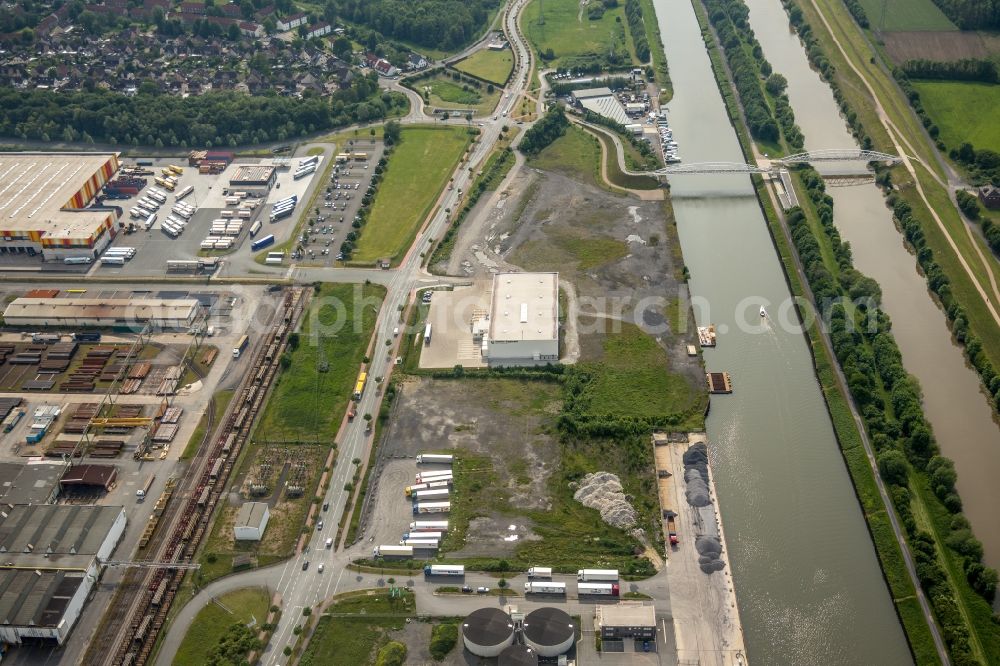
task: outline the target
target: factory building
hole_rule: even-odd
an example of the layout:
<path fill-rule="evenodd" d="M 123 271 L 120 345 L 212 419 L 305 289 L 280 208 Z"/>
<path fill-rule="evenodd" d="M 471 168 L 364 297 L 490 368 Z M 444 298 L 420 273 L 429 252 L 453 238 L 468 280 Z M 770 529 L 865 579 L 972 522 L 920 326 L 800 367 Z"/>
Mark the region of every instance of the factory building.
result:
<path fill-rule="evenodd" d="M 477 319 L 472 322 L 473 340 L 479 344 L 484 358 L 491 367 L 540 365 L 557 362 L 559 358 L 558 273 L 504 273 L 494 275 L 489 319 Z"/>
<path fill-rule="evenodd" d="M 595 625 L 600 633 L 602 639 L 612 639 L 633 638 L 643 640 L 654 640 L 656 636 L 656 629 L 655 606 L 641 603 L 624 601 L 613 605 L 597 605 L 595 612 Z"/>
<path fill-rule="evenodd" d="M 194 321 L 200 305 L 196 299 L 160 299 L 156 298 L 116 299 L 69 298 L 23 298 L 16 299 L 8 305 L 3 314 L 5 323 L 10 326 L 105 327 L 139 329 L 148 321 L 156 329 L 188 329 Z"/>
<path fill-rule="evenodd" d="M 109 560 L 126 528 L 126 514 L 123 506 L 43 505 L 6 505 L 0 515 L 0 551 L 4 552 L 0 566 L 0 641 L 18 645 L 26 639 L 51 641 L 59 645 L 64 642 L 78 619 L 94 584 L 99 577 L 100 560 Z"/>
<path fill-rule="evenodd" d="M 60 489 L 60 479 L 69 468 L 68 463 L 39 461 L 26 464 L 18 463 L 0 463 L 0 502 L 4 505 L 28 505 L 47 504 L 55 501 Z"/>
<path fill-rule="evenodd" d="M 277 171 L 274 165 L 240 165 L 236 169 L 229 181 L 229 190 L 240 190 L 262 196 L 267 194 L 274 185 L 277 177 Z"/>
<path fill-rule="evenodd" d="M 0 153 L 0 173 L 3 181 L 0 196 L 0 256 L 16 254 L 39 256 L 48 261 L 59 260 L 72 256 L 95 256 L 108 245 L 117 231 L 120 210 L 113 207 L 87 208 L 104 185 L 119 169 L 118 154 L 78 153 Z"/>
<path fill-rule="evenodd" d="M 462 625 L 462 634 L 465 647 L 473 654 L 480 657 L 497 657 L 506 649 L 513 644 L 515 629 L 513 621 L 509 615 L 499 608 L 493 607 L 487 607 L 476 610 L 467 617 Z"/>
<path fill-rule="evenodd" d="M 558 608 L 550 607 L 543 607 L 530 612 L 525 618 L 523 623 L 525 643 L 530 647 L 541 657 L 555 657 L 569 651 L 575 643 L 576 633 L 576 628 L 571 617 L 564 611 Z"/>
<path fill-rule="evenodd" d="M 270 516 L 268 504 L 259 502 L 246 502 L 239 508 L 234 527 L 234 539 L 240 541 L 261 541 Z"/>
<path fill-rule="evenodd" d="M 608 87 L 599 87 L 572 91 L 573 101 L 582 108 L 624 125 L 631 122 L 625 108 Z"/>

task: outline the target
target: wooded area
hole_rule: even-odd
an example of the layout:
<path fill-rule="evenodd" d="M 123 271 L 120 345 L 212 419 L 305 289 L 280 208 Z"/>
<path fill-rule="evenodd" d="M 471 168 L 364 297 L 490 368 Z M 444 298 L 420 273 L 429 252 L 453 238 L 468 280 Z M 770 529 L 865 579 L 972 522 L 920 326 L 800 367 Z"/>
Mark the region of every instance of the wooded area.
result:
<path fill-rule="evenodd" d="M 384 36 L 402 40 L 418 45 L 443 50 L 452 50 L 471 42 L 484 30 L 491 13 L 499 4 L 498 0 L 411 0 L 404 2 L 393 0 L 334 0 L 337 12 L 340 16 L 378 31 Z"/>
<path fill-rule="evenodd" d="M 952 21 L 962 30 L 983 30 L 1000 28 L 1000 0 L 932 0 L 941 10 Z"/>
<path fill-rule="evenodd" d="M 212 93 L 184 98 L 163 94 L 140 93 L 132 97 L 102 90 L 59 93 L 42 90 L 18 90 L 7 88 L 0 90 L 0 136 L 46 141 L 122 143 L 132 145 L 198 147 L 234 146 L 278 141 L 359 122 L 378 120 L 386 117 L 395 108 L 406 108 L 406 98 L 398 93 L 379 92 L 376 74 L 355 77 L 350 88 L 334 93 L 329 100 L 308 94 L 302 98 L 271 96 L 251 96 L 228 92 Z"/>

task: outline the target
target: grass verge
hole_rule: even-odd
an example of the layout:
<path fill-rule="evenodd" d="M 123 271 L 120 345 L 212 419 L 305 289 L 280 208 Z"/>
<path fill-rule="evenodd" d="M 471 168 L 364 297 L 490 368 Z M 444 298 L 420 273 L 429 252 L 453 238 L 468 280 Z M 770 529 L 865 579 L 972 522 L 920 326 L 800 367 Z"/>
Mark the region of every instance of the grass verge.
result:
<path fill-rule="evenodd" d="M 196 616 L 177 651 L 173 662 L 174 666 L 193 666 L 211 663 L 240 663 L 246 656 L 250 649 L 241 650 L 236 646 L 229 644 L 222 646 L 222 640 L 234 624 L 244 626 L 255 620 L 258 624 L 266 620 L 271 600 L 270 594 L 265 588 L 244 588 L 221 595 L 215 603 L 209 603 Z M 221 657 L 229 661 L 212 661 Z"/>
<path fill-rule="evenodd" d="M 402 597 L 392 597 L 387 590 L 359 592 L 332 605 L 319 619 L 314 632 L 299 661 L 300 666 L 338 666 L 343 665 L 362 666 L 375 663 L 376 652 L 389 640 L 388 632 L 404 628 L 407 618 L 416 613 L 413 595 L 401 589 Z"/>
<path fill-rule="evenodd" d="M 188 460 L 193 458 L 205 437 L 210 418 L 214 428 L 218 425 L 234 394 L 234 390 L 230 389 L 216 391 L 211 401 L 208 410 L 203 414 L 191 436 L 187 445 L 181 455 L 180 460 Z"/>

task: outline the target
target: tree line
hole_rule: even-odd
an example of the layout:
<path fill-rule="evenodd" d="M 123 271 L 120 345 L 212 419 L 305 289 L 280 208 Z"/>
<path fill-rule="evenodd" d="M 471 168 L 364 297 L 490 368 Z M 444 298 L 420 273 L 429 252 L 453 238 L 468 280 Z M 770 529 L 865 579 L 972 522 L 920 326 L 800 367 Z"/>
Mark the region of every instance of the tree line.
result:
<path fill-rule="evenodd" d="M 625 5 L 625 12 L 631 34 L 637 58 L 643 63 L 650 62 L 650 49 L 647 37 L 642 9 L 641 5 L 639 0 L 626 0 Z"/>
<path fill-rule="evenodd" d="M 978 196 L 959 189 L 956 193 L 957 202 L 959 207 L 968 218 L 980 224 L 984 235 L 992 251 L 1000 258 L 1000 225 L 994 224 L 990 218 L 982 216 L 982 211 Z"/>
<path fill-rule="evenodd" d="M 801 208 L 791 209 L 787 218 L 792 237 L 818 308 L 826 321 L 835 354 L 873 441 L 881 476 L 890 487 L 890 495 L 906 531 L 917 566 L 918 577 L 935 610 L 954 664 L 977 664 L 969 644 L 969 632 L 943 568 L 936 553 L 934 537 L 918 527 L 911 510 L 910 475 L 922 475 L 935 496 L 952 515 L 943 544 L 959 556 L 970 587 L 988 602 L 994 599 L 997 583 L 997 572 L 982 565 L 982 545 L 973 535 L 966 518 L 961 514 L 962 503 L 955 487 L 957 476 L 952 461 L 941 455 L 931 428 L 923 413 L 920 385 L 903 368 L 901 354 L 891 332 L 891 319 L 878 307 L 882 293 L 877 283 L 853 268 L 850 250 L 833 225 L 833 200 L 826 193 L 822 179 L 811 168 L 802 172 L 802 180 L 817 211 L 823 232 L 837 259 L 836 277 L 824 263 L 819 242 Z M 924 242 L 906 201 L 896 200 L 893 207 L 911 242 L 919 243 L 918 259 L 929 274 L 934 292 L 948 294 L 947 281 Z"/>
<path fill-rule="evenodd" d="M 351 21 L 362 24 L 379 32 L 383 35 L 426 47 L 445 50 L 454 49 L 470 42 L 482 32 L 491 13 L 499 4 L 498 0 L 408 0 L 404 2 L 397 0 L 333 0 L 337 13 Z"/>
<path fill-rule="evenodd" d="M 28 140 L 80 142 L 154 146 L 205 147 L 233 146 L 284 140 L 353 123 L 380 120 L 394 110 L 407 108 L 406 98 L 398 93 L 380 92 L 375 75 L 355 77 L 349 88 L 338 91 L 326 99 L 310 93 L 302 97 L 248 96 L 233 92 L 215 92 L 186 98 L 170 95 L 141 92 L 133 97 L 102 90 L 59 93 L 41 90 L 18 90 L 7 88 L 0 90 L 0 135 Z"/>
<path fill-rule="evenodd" d="M 970 81 L 993 83 L 1000 82 L 1000 74 L 996 63 L 991 60 L 970 58 L 953 61 L 937 61 L 922 59 L 909 60 L 903 63 L 902 68 L 906 75 L 913 78 Z"/>
<path fill-rule="evenodd" d="M 743 108 L 748 128 L 752 136 L 762 141 L 777 142 L 780 137 L 780 129 L 768 105 L 760 84 L 760 70 L 754 59 L 763 60 L 762 51 L 750 29 L 748 19 L 748 8 L 737 0 L 704 0 L 704 4 L 718 36 Z M 753 58 L 742 44 L 745 39 L 751 46 Z"/>
<path fill-rule="evenodd" d="M 535 156 L 553 142 L 565 134 L 569 124 L 562 106 L 554 104 L 547 111 L 544 117 L 527 130 L 518 146 L 519 150 L 526 155 Z"/>
<path fill-rule="evenodd" d="M 857 23 L 863 28 L 868 28 L 870 24 L 866 13 L 860 1 L 858 0 L 844 0 L 845 4 Z"/>
<path fill-rule="evenodd" d="M 932 0 L 946 16 L 962 30 L 984 30 L 1000 28 L 1000 0 Z"/>

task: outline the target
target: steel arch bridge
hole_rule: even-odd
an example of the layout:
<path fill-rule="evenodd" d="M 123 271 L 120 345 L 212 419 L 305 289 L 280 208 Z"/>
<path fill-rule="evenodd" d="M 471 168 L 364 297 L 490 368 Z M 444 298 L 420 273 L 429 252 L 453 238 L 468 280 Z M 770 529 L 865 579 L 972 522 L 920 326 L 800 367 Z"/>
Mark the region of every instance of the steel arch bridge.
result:
<path fill-rule="evenodd" d="M 772 172 L 778 167 L 785 167 L 795 164 L 821 162 L 886 162 L 895 164 L 901 161 L 900 157 L 880 152 L 858 149 L 826 149 L 806 152 L 772 160 L 770 166 L 765 167 L 753 164 L 726 162 L 715 162 L 676 164 L 648 173 L 648 175 L 661 176 L 673 175 L 727 173 L 751 173 L 764 174 Z"/>

